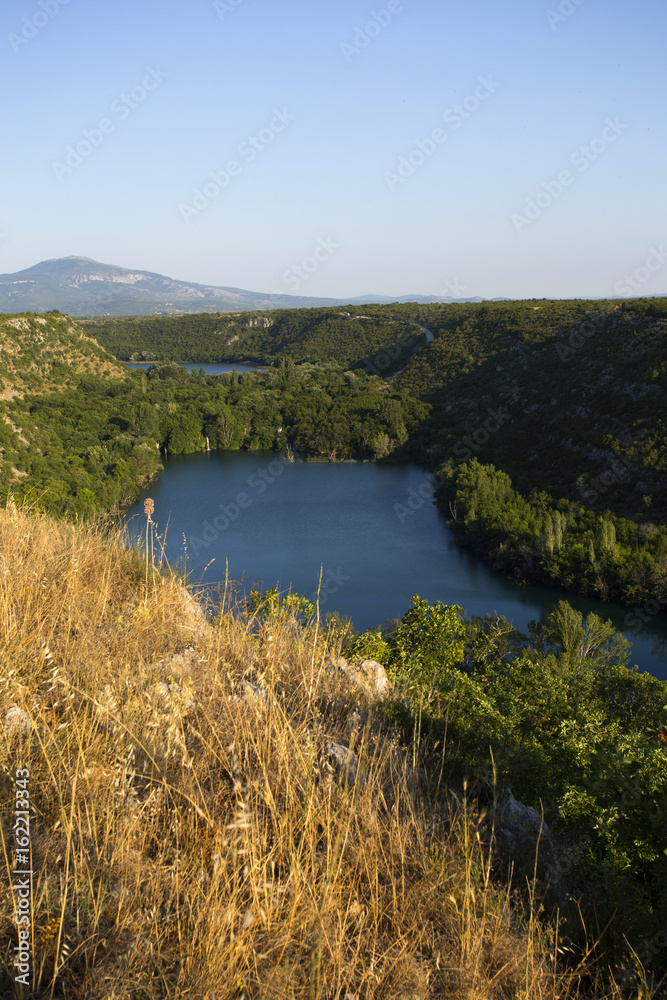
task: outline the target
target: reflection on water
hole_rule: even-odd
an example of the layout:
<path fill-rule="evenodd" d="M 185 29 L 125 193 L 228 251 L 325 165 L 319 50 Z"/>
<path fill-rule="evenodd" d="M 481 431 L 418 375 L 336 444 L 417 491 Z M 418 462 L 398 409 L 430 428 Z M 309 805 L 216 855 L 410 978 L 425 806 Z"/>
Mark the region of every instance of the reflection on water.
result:
<path fill-rule="evenodd" d="M 322 571 L 321 611 L 336 611 L 352 619 L 357 629 L 363 630 L 405 613 L 415 593 L 428 600 L 461 605 L 467 614 L 503 613 L 522 632 L 530 621 L 544 616 L 564 597 L 585 614 L 591 611 L 611 621 L 633 641 L 631 662 L 667 680 L 667 618 L 658 614 L 633 635 L 624 623 L 633 610 L 536 586 L 518 587 L 457 547 L 451 532 L 429 498 L 429 475 L 413 464 L 400 464 L 288 462 L 275 453 L 214 452 L 170 458 L 164 474 L 146 490 L 128 515 L 141 530 L 144 497 L 150 495 L 155 500 L 158 529 L 162 533 L 169 523 L 165 552 L 171 564 L 183 559 L 187 543 L 187 564 L 193 581 L 211 585 L 224 580 L 227 565 L 230 579 L 243 580 L 247 590 L 253 585 L 274 586 L 313 597 Z"/>
<path fill-rule="evenodd" d="M 247 372 L 261 370 L 261 366 L 237 363 L 184 363 L 179 363 L 181 367 L 185 367 L 190 372 L 203 370 L 206 375 L 230 372 L 235 370 L 240 374 Z M 128 368 L 139 369 L 146 369 L 156 362 L 147 362 L 143 363 L 128 363 Z"/>

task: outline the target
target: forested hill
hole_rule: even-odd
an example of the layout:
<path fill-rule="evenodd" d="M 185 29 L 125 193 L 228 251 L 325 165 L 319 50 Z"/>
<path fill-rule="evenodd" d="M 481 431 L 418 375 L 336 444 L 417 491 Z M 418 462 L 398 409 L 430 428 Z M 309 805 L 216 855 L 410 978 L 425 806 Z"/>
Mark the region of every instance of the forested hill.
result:
<path fill-rule="evenodd" d="M 435 403 L 440 416 L 429 446 L 434 459 L 461 461 L 475 457 L 481 462 L 493 462 L 511 475 L 516 486 L 525 491 L 536 488 L 648 521 L 665 523 L 667 513 L 667 298 L 617 302 L 526 302 L 425 307 L 420 313 L 435 339 L 417 353 L 396 380 L 396 388 Z"/>
<path fill-rule="evenodd" d="M 286 309 L 260 313 L 143 317 L 87 319 L 83 321 L 84 328 L 119 359 L 139 361 L 166 360 L 197 363 L 204 362 L 251 361 L 271 363 L 287 355 L 298 361 L 316 363 L 334 361 L 346 367 L 356 367 L 373 358 L 377 369 L 385 373 L 406 362 L 417 346 L 425 343 L 425 336 L 412 317 L 416 306 L 399 304 L 390 306 L 373 305 L 340 309 Z"/>
<path fill-rule="evenodd" d="M 420 305 L 416 303 L 305 310 L 282 310 L 257 314 L 86 320 L 86 329 L 119 358 L 200 362 L 257 361 L 270 364 L 287 355 L 297 362 L 331 362 L 385 376 L 395 373 L 395 390 L 435 405 L 437 417 L 413 443 L 421 457 L 434 466 L 448 458 L 457 463 L 472 457 L 499 465 L 522 491 L 538 489 L 627 515 L 662 523 L 667 520 L 667 298 L 622 301 L 531 301 Z M 428 345 L 420 325 L 434 334 Z"/>
<path fill-rule="evenodd" d="M 11 333 L 25 338 L 16 366 L 22 380 L 24 398 L 5 403 L 3 488 L 14 491 L 17 476 L 55 509 L 91 513 L 124 498 L 160 468 L 160 453 L 194 452 L 206 446 L 293 449 L 335 460 L 349 457 L 418 459 L 439 474 L 443 487 L 438 500 L 463 542 L 515 579 L 537 581 L 629 603 L 654 599 L 667 607 L 667 360 L 667 299 L 624 301 L 541 301 L 437 305 L 397 304 L 359 309 L 284 310 L 260 315 L 163 317 L 94 321 L 85 327 L 118 356 L 158 356 L 163 362 L 147 375 L 122 369 L 63 316 L 9 318 Z M 258 360 L 271 367 L 242 377 L 190 376 L 166 358 L 192 362 Z M 47 399 L 59 371 L 69 395 Z"/>
<path fill-rule="evenodd" d="M 29 393 L 44 393 L 75 387 L 83 375 L 93 375 L 112 378 L 126 377 L 128 370 L 88 335 L 68 317 L 56 312 L 39 315 L 29 313 L 18 315 L 0 315 L 0 398 L 7 399 Z"/>

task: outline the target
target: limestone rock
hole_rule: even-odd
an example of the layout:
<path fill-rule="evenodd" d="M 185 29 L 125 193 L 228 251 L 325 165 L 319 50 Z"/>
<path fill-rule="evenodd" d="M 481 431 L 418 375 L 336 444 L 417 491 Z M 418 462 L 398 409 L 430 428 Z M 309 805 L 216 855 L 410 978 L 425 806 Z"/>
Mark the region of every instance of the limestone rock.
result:
<path fill-rule="evenodd" d="M 333 773 L 346 777 L 347 782 L 350 787 L 356 785 L 359 762 L 357 755 L 347 747 L 341 744 L 335 743 L 330 743 L 326 749 L 325 764 L 328 770 Z"/>
<path fill-rule="evenodd" d="M 351 664 L 343 657 L 332 657 L 329 662 L 333 669 L 345 675 L 351 683 L 373 697 L 381 697 L 389 693 L 390 683 L 384 668 L 380 663 L 367 659 L 355 664 Z"/>
<path fill-rule="evenodd" d="M 515 879 L 526 885 L 526 880 L 532 882 L 537 857 L 536 875 L 539 890 L 549 904 L 563 908 L 567 905 L 567 892 L 562 871 L 557 858 L 548 826 L 539 812 L 531 806 L 527 806 L 515 799 L 510 789 L 506 789 L 499 800 L 496 824 L 497 846 L 503 861 L 508 867 L 512 867 Z"/>
<path fill-rule="evenodd" d="M 389 679 L 383 666 L 374 660 L 364 659 L 357 666 L 362 683 L 370 688 L 373 693 L 379 696 L 388 694 L 390 687 Z"/>
<path fill-rule="evenodd" d="M 268 704 L 270 698 L 270 694 L 267 688 L 262 685 L 258 685 L 247 681 L 242 681 L 242 699 L 246 701 L 259 701 Z"/>

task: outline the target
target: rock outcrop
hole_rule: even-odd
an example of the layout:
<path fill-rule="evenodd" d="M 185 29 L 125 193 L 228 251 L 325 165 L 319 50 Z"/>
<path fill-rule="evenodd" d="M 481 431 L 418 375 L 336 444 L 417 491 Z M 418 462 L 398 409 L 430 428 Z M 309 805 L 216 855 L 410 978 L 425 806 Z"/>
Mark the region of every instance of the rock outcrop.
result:
<path fill-rule="evenodd" d="M 382 697 L 388 694 L 390 689 L 390 683 L 384 667 L 376 661 L 365 659 L 356 664 L 351 664 L 342 656 L 330 658 L 329 665 L 331 670 L 337 671 L 345 676 L 353 686 L 357 687 L 366 694 L 372 697 Z"/>
<path fill-rule="evenodd" d="M 497 808 L 495 829 L 497 855 L 502 867 L 512 874 L 513 881 L 518 885 L 532 885 L 534 879 L 539 894 L 549 906 L 565 909 L 567 905 L 567 892 L 562 871 L 557 858 L 548 826 L 539 812 L 531 806 L 527 806 L 515 799 L 510 789 L 506 789 L 502 794 Z"/>

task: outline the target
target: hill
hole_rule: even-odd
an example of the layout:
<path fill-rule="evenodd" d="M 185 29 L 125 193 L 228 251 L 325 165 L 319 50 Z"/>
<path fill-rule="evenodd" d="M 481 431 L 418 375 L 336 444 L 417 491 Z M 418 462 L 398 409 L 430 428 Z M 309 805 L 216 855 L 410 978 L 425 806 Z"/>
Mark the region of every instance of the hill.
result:
<path fill-rule="evenodd" d="M 289 295 L 281 292 L 261 293 L 232 287 L 214 286 L 178 280 L 153 272 L 100 263 L 86 257 L 71 256 L 63 258 L 47 260 L 15 273 L 0 274 L 0 308 L 11 312 L 59 310 L 74 316 L 177 314 L 196 312 L 234 312 L 252 310 L 344 305 L 347 300 Z M 357 297 L 354 302 L 389 302 L 384 296 Z M 420 301 L 441 301 L 437 296 L 419 296 Z"/>
<path fill-rule="evenodd" d="M 520 490 L 539 489 L 601 508 L 662 523 L 667 522 L 667 298 L 626 301 L 536 301 L 423 307 L 418 313 L 434 335 L 433 341 L 419 350 L 396 379 L 396 389 L 430 401 L 437 409 L 439 426 L 428 441 L 432 456 L 459 462 L 476 457 L 482 462 L 492 462 L 510 474 Z"/>
<path fill-rule="evenodd" d="M 0 511 L 0 642 L 8 668 L 0 690 L 0 818 L 5 835 L 6 892 L 0 902 L 0 988 L 8 997 L 19 973 L 33 996 L 105 998 L 154 997 L 378 998 L 504 997 L 570 1000 L 658 996 L 654 988 L 664 969 L 664 858 L 661 853 L 667 795 L 659 723 L 666 685 L 624 670 L 622 644 L 596 620 L 551 622 L 548 653 L 517 650 L 502 621 L 463 622 L 458 608 L 425 608 L 419 600 L 383 640 L 371 634 L 348 643 L 336 623 L 321 624 L 301 602 L 269 598 L 236 608 L 230 592 L 215 619 L 198 606 L 175 573 L 127 545 L 124 537 L 9 506 Z M 32 890 L 19 904 L 20 870 L 30 863 Z M 526 793 L 538 808 L 530 809 L 500 789 L 510 780 L 516 797 Z M 371 646 L 387 667 L 359 662 Z M 147 548 L 154 528 L 147 508 Z"/>
<path fill-rule="evenodd" d="M 0 375 L 1 385 L 0 399 L 9 399 L 29 393 L 46 393 L 74 387 L 84 375 L 96 375 L 108 378 L 125 378 L 128 370 L 69 318 L 58 313 L 48 313 L 42 316 L 32 314 L 14 315 L 0 315 Z"/>
<path fill-rule="evenodd" d="M 129 361 L 169 360 L 186 363 L 251 361 L 269 364 L 289 356 L 299 362 L 319 363 L 332 362 L 348 367 L 358 367 L 375 358 L 376 363 L 367 365 L 369 370 L 386 374 L 404 364 L 424 339 L 424 334 L 410 317 L 414 306 L 388 306 L 372 305 L 363 307 L 286 309 L 230 315 L 191 314 L 186 316 L 135 317 L 86 319 L 82 321 L 84 328 L 118 358 Z"/>
<path fill-rule="evenodd" d="M 43 490 L 47 481 L 56 496 L 67 495 L 66 478 L 84 488 L 82 477 L 83 460 L 77 446 L 80 442 L 68 414 L 65 400 L 68 394 L 77 393 L 82 407 L 77 429 L 94 422 L 82 385 L 89 379 L 105 393 L 110 385 L 122 385 L 130 376 L 130 372 L 68 317 L 53 311 L 45 314 L 0 315 L 0 487 L 5 494 L 15 489 L 33 491 L 40 482 Z M 101 481 L 100 486 L 111 505 L 119 498 L 125 485 L 122 477 L 110 483 L 115 489 L 108 490 Z M 37 399 L 49 410 L 43 426 L 34 409 Z M 64 454 L 69 466 L 68 475 L 64 477 Z"/>

